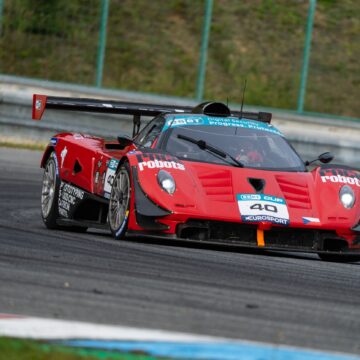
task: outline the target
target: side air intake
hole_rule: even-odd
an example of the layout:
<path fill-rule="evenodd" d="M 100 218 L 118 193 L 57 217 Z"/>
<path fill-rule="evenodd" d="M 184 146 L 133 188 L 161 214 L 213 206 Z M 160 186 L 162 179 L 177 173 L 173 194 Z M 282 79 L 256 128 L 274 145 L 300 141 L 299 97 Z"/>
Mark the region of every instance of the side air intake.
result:
<path fill-rule="evenodd" d="M 225 104 L 218 102 L 205 102 L 198 105 L 194 108 L 193 107 L 192 113 L 197 114 L 202 114 L 212 116 L 226 117 L 231 116 L 231 114 L 230 110 Z"/>

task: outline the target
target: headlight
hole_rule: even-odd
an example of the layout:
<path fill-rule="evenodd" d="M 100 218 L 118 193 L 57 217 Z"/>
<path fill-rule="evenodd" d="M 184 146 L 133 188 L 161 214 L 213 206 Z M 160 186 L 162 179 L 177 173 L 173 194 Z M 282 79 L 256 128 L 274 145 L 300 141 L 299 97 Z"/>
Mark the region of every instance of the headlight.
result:
<path fill-rule="evenodd" d="M 160 184 L 161 188 L 171 195 L 175 192 L 176 186 L 175 181 L 171 174 L 164 170 L 160 170 L 157 175 L 159 186 Z"/>
<path fill-rule="evenodd" d="M 350 209 L 348 208 L 352 208 L 355 202 L 355 195 L 353 190 L 350 186 L 346 185 L 345 185 L 341 187 L 339 194 L 340 200 L 344 207 Z"/>

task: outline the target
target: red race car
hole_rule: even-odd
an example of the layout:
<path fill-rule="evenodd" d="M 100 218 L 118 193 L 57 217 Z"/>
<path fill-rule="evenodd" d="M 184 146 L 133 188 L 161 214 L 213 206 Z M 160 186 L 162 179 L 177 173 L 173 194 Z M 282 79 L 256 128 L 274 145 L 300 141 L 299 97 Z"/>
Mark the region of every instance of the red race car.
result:
<path fill-rule="evenodd" d="M 348 167 L 328 164 L 334 157 L 328 152 L 310 162 L 304 162 L 280 132 L 270 124 L 272 114 L 232 111 L 223 103 L 207 102 L 194 107 L 183 107 L 33 95 L 33 119 L 39 120 L 46 109 L 73 110 L 133 115 L 133 138 L 123 135 L 112 141 L 79 133 L 61 133 L 52 137 L 41 161 L 44 172 L 41 203 L 42 215 L 45 225 L 50 229 L 67 227 L 83 232 L 89 227 L 109 228 L 115 239 L 138 236 L 227 244 L 276 250 L 315 252 L 324 260 L 360 261 L 360 171 Z M 155 117 L 140 130 L 140 116 Z M 316 161 L 323 163 L 309 171 L 307 166 Z"/>

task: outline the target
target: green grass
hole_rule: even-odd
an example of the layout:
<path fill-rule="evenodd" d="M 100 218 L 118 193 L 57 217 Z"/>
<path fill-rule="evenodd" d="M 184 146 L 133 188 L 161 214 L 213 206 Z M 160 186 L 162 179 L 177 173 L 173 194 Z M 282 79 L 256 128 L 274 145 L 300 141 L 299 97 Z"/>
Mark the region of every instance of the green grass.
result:
<path fill-rule="evenodd" d="M 0 360 L 82 360 L 133 360 L 160 360 L 165 358 L 152 357 L 145 354 L 115 352 L 98 350 L 73 348 L 64 346 L 56 345 L 40 341 L 28 340 L 0 337 Z"/>
<path fill-rule="evenodd" d="M 239 103 L 244 80 L 248 80 L 246 104 L 285 109 L 296 109 L 303 53 L 308 1 L 284 0 L 214 0 L 214 4 L 207 65 L 205 96 L 209 99 Z M 154 1 L 110 0 L 103 87 L 189 97 L 194 97 L 196 85 L 205 0 L 182 0 Z M 0 38 L 0 73 L 10 74 L 90 85 L 95 85 L 95 77 L 101 0 L 4 0 L 3 34 Z M 360 109 L 359 95 L 360 73 L 358 62 L 360 55 L 360 2 L 356 0 L 317 0 L 305 111 L 359 117 Z"/>
<path fill-rule="evenodd" d="M 2 140 L 0 137 L 0 147 L 15 148 L 33 150 L 39 150 L 44 151 L 47 145 L 48 144 L 43 143 L 31 142 L 23 142 L 12 140 Z"/>

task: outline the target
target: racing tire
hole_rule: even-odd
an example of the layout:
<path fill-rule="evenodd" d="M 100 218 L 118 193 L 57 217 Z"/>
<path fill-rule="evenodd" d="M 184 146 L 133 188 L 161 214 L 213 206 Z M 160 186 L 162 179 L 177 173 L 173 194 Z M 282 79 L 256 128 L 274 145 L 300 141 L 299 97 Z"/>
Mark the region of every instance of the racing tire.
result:
<path fill-rule="evenodd" d="M 345 263 L 356 262 L 360 261 L 360 255 L 354 255 L 340 254 L 342 255 L 337 254 L 319 253 L 318 254 L 319 258 L 324 261 L 331 262 L 338 262 Z"/>
<path fill-rule="evenodd" d="M 57 223 L 57 219 L 59 218 L 58 207 L 58 200 L 60 184 L 60 179 L 58 173 L 58 167 L 55 152 L 52 152 L 49 157 L 46 163 L 44 171 L 43 178 L 41 198 L 41 213 L 43 221 L 45 225 L 48 229 L 57 229 L 66 230 L 74 232 L 86 232 L 87 227 L 77 226 L 59 226 Z"/>
<path fill-rule="evenodd" d="M 57 162 L 55 156 L 54 151 L 49 157 L 46 163 L 44 170 L 42 185 L 41 200 L 41 213 L 43 221 L 46 227 L 50 229 L 57 229 L 61 228 L 57 225 L 57 220 L 59 216 L 58 211 L 58 196 L 59 192 L 60 180 L 58 174 Z"/>
<path fill-rule="evenodd" d="M 128 226 L 128 221 L 130 208 L 131 192 L 132 192 L 131 185 L 130 167 L 127 161 L 126 163 L 121 164 L 115 175 L 112 186 L 111 191 L 109 202 L 108 220 L 111 232 L 113 236 L 116 240 L 124 239 Z"/>

